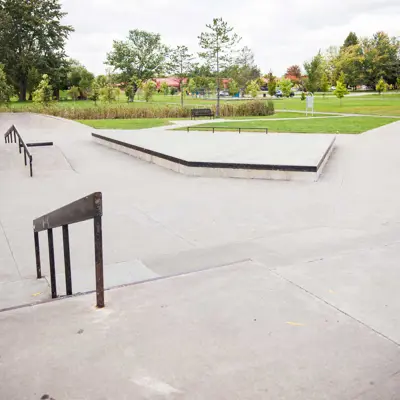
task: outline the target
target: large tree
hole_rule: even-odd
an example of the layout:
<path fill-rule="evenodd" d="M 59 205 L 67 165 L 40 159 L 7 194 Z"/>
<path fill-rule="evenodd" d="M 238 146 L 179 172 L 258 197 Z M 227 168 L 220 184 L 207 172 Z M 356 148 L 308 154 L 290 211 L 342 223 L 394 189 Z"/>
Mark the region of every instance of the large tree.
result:
<path fill-rule="evenodd" d="M 114 41 L 112 51 L 107 54 L 107 59 L 105 63 L 113 67 L 117 72 L 121 72 L 121 77 L 126 83 L 129 82 L 132 84 L 133 93 L 132 101 L 140 85 L 140 83 L 152 78 L 161 73 L 165 69 L 166 63 L 166 57 L 168 53 L 168 48 L 162 42 L 159 34 L 149 32 L 137 29 L 129 31 L 126 41 Z"/>
<path fill-rule="evenodd" d="M 221 19 L 223 18 L 214 18 L 212 23 L 206 25 L 207 31 L 203 32 L 199 37 L 199 42 L 200 46 L 204 51 L 198 54 L 204 59 L 211 70 L 215 71 L 217 79 L 217 99 L 216 116 L 219 117 L 220 105 L 220 71 L 228 67 L 232 62 L 232 54 L 236 45 L 241 39 L 226 22 Z"/>
<path fill-rule="evenodd" d="M 183 83 L 184 79 L 188 77 L 193 67 L 193 62 L 194 56 L 191 54 L 186 46 L 177 46 L 171 53 L 169 58 L 168 67 L 168 71 L 174 75 L 179 79 L 179 84 L 181 96 L 181 106 L 183 107 L 184 96 L 183 89 Z"/>
<path fill-rule="evenodd" d="M 307 81 L 306 85 L 309 92 L 314 92 L 318 90 L 320 86 L 320 82 L 323 71 L 323 58 L 320 52 L 310 60 L 304 63 L 304 67 L 306 71 L 307 75 Z"/>
<path fill-rule="evenodd" d="M 358 44 L 358 38 L 356 34 L 357 33 L 352 32 L 351 31 L 345 40 L 343 45 L 342 48 L 353 46 Z"/>
<path fill-rule="evenodd" d="M 62 11 L 60 0 L 0 0 L 0 59 L 4 64 L 8 77 L 19 92 L 19 99 L 22 101 L 26 100 L 29 70 L 34 67 L 39 71 L 51 75 L 55 68 L 59 67 L 61 60 L 66 59 L 64 50 L 65 42 L 73 28 L 61 23 L 62 18 L 67 14 Z"/>

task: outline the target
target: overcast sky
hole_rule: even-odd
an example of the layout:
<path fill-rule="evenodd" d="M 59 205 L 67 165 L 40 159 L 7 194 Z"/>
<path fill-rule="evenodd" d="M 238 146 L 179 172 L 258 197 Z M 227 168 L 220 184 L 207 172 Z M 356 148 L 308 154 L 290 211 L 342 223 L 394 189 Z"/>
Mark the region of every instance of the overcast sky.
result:
<path fill-rule="evenodd" d="M 293 64 L 301 65 L 321 49 L 325 49 L 331 45 L 340 46 L 349 32 L 354 31 L 360 36 L 370 35 L 377 31 L 382 30 L 393 36 L 400 36 L 400 0 L 205 0 L 197 1 L 189 0 L 61 0 L 64 10 L 68 12 L 66 22 L 75 28 L 75 32 L 71 35 L 67 45 L 68 55 L 80 61 L 91 71 L 97 74 L 104 73 L 106 53 L 111 50 L 113 39 L 124 39 L 130 29 L 140 29 L 160 33 L 165 44 L 170 46 L 187 45 L 193 53 L 198 53 L 198 36 L 205 28 L 205 24 L 210 23 L 214 17 L 221 17 L 229 23 L 242 38 L 241 46 L 247 45 L 254 51 L 256 60 L 263 73 L 267 73 L 270 69 L 279 76 L 285 72 L 287 67 Z"/>

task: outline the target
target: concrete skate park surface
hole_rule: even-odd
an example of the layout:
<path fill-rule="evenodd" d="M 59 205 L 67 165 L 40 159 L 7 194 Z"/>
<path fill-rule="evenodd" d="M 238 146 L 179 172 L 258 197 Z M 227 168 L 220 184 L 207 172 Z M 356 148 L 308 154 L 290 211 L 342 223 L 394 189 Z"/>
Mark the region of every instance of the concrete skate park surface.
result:
<path fill-rule="evenodd" d="M 129 132 L 123 131 L 104 131 L 92 135 L 96 142 L 144 160 L 187 175 L 288 180 L 317 180 L 323 169 L 333 149 L 335 137 L 330 135 L 271 134 L 220 132 L 216 133 L 206 132 L 188 132 L 154 129 L 143 131 Z"/>
<path fill-rule="evenodd" d="M 104 204 L 103 231 L 106 287 L 128 282 L 150 281 L 106 291 L 106 309 L 96 310 L 94 293 L 29 307 L 0 312 L 0 398 L 39 399 L 46 394 L 56 399 L 108 399 L 113 397 L 147 399 L 169 398 L 174 399 L 399 399 L 400 298 L 398 284 L 400 277 L 399 208 L 400 128 L 399 122 L 356 136 L 337 136 L 334 153 L 317 182 L 298 182 L 190 177 L 142 161 L 92 142 L 92 129 L 70 121 L 30 114 L 0 114 L 0 128 L 3 133 L 14 123 L 26 141 L 54 141 L 54 147 L 32 149 L 34 160 L 34 175 L 31 179 L 15 144 L 0 144 L 0 310 L 50 298 L 47 279 L 36 281 L 32 227 L 32 219 L 95 191 L 103 191 Z M 70 226 L 73 292 L 94 290 L 93 224 L 87 222 Z M 55 230 L 57 281 L 63 290 L 62 234 Z M 49 276 L 45 235 L 41 236 L 43 274 Z"/>

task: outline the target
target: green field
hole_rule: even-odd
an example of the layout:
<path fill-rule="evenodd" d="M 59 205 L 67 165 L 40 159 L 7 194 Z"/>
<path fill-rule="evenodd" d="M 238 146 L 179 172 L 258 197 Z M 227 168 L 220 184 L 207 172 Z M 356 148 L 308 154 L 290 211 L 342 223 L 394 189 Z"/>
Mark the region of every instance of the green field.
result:
<path fill-rule="evenodd" d="M 261 131 L 268 127 L 269 132 L 304 133 L 324 133 L 357 134 L 400 120 L 395 118 L 367 117 L 329 117 L 327 118 L 312 118 L 296 120 L 268 121 L 269 120 L 246 121 L 240 122 L 238 121 L 204 124 L 193 127 L 191 129 L 198 127 L 202 130 L 208 127 L 218 127 L 219 129 L 229 131 L 231 127 L 233 131 L 238 128 L 253 128 L 249 131 L 258 131 L 254 129 L 259 127 Z"/>

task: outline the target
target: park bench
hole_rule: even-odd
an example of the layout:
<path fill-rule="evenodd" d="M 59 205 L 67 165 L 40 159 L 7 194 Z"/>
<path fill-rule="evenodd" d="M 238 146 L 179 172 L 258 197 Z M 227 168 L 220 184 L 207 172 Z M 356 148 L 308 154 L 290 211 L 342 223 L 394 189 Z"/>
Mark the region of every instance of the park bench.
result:
<path fill-rule="evenodd" d="M 191 119 L 195 119 L 197 117 L 207 117 L 214 118 L 214 114 L 211 109 L 203 108 L 199 108 L 201 109 L 192 109 L 191 112 Z"/>

